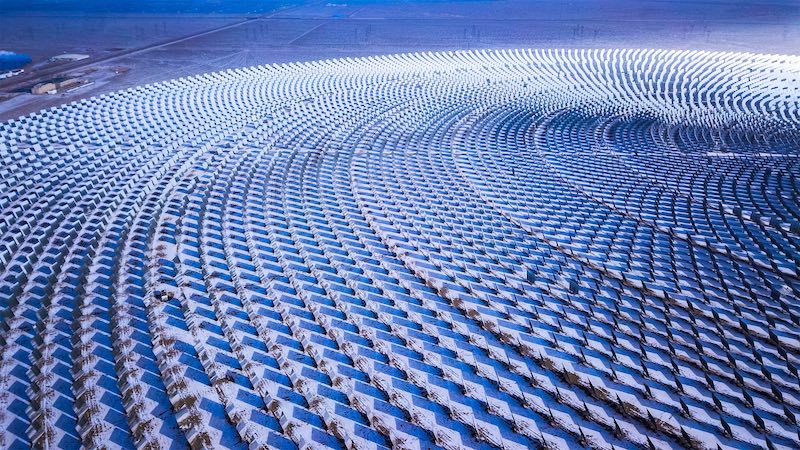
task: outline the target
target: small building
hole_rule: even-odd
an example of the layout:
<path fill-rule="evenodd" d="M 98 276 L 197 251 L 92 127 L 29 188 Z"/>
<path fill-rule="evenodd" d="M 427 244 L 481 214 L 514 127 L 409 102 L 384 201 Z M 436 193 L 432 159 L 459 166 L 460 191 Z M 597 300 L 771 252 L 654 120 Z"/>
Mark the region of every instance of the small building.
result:
<path fill-rule="evenodd" d="M 49 61 L 56 62 L 78 61 L 88 59 L 90 55 L 84 54 L 69 53 L 53 56 Z"/>
<path fill-rule="evenodd" d="M 82 81 L 77 78 L 69 78 L 62 81 L 57 82 L 56 85 L 57 90 L 61 91 L 62 90 L 66 90 L 78 86 Z"/>
<path fill-rule="evenodd" d="M 4 50 L 0 50 L 0 73 L 5 73 L 19 69 L 31 62 L 31 58 L 28 55 Z"/>
<path fill-rule="evenodd" d="M 52 80 L 35 85 L 30 91 L 34 94 L 51 94 L 78 86 L 82 81 L 77 78 L 65 78 L 67 79 Z"/>
<path fill-rule="evenodd" d="M 20 74 L 24 72 L 24 69 L 14 69 L 16 70 L 5 71 L 1 73 L 0 74 L 0 79 L 3 79 L 12 77 Z"/>
<path fill-rule="evenodd" d="M 30 91 L 34 94 L 40 94 L 55 93 L 57 90 L 56 84 L 52 82 L 43 82 L 45 83 L 40 83 L 34 86 Z"/>

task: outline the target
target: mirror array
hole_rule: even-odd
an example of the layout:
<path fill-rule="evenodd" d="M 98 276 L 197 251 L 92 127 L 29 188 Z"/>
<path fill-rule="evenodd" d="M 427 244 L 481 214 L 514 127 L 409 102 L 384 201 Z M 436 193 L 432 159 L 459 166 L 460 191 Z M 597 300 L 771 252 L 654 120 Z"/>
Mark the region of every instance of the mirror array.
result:
<path fill-rule="evenodd" d="M 47 110 L 0 125 L 0 446 L 8 448 L 431 448 L 510 449 L 545 448 L 797 448 L 800 407 L 800 278 L 800 165 L 800 58 L 791 56 L 648 50 L 512 50 L 409 54 L 247 68 L 148 85 Z"/>

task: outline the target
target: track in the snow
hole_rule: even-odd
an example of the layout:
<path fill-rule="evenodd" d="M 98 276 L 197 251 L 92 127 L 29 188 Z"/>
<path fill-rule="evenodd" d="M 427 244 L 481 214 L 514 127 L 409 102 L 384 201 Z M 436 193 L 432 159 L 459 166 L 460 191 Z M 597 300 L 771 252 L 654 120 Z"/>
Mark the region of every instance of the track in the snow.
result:
<path fill-rule="evenodd" d="M 566 51 L 516 50 L 402 55 L 249 68 L 150 85 L 48 110 L 0 126 L 0 447 L 277 448 L 637 448 L 797 448 L 800 407 L 800 278 L 800 143 L 800 57 L 640 50 Z"/>

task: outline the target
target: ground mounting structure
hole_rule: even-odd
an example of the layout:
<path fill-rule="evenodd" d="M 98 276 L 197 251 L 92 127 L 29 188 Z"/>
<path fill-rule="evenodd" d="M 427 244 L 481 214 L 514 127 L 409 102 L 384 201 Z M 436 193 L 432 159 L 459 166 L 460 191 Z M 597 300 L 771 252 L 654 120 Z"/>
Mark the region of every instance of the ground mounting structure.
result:
<path fill-rule="evenodd" d="M 800 201 L 800 57 L 658 50 L 512 50 L 411 54 L 246 68 L 148 85 L 47 110 L 0 125 L 0 447 L 245 448 L 445 448 L 496 449 L 557 448 L 798 448 L 800 337 Z"/>

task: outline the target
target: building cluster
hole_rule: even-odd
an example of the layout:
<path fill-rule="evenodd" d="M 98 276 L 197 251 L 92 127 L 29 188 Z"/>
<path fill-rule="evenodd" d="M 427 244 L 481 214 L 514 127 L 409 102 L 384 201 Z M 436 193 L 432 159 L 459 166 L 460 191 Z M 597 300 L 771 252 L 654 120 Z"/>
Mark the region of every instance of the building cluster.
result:
<path fill-rule="evenodd" d="M 800 58 L 774 55 L 646 50 L 512 50 L 408 54 L 245 68 L 143 86 L 50 109 L 0 125 L 0 443 L 1 447 L 446 449 L 611 448 L 791 449 L 800 447 L 797 418 L 800 413 L 800 201 Z"/>
<path fill-rule="evenodd" d="M 72 89 L 81 85 L 82 81 L 77 78 L 65 78 L 67 79 L 54 80 L 42 82 L 37 84 L 31 88 L 31 94 L 54 94 L 58 92 Z"/>

